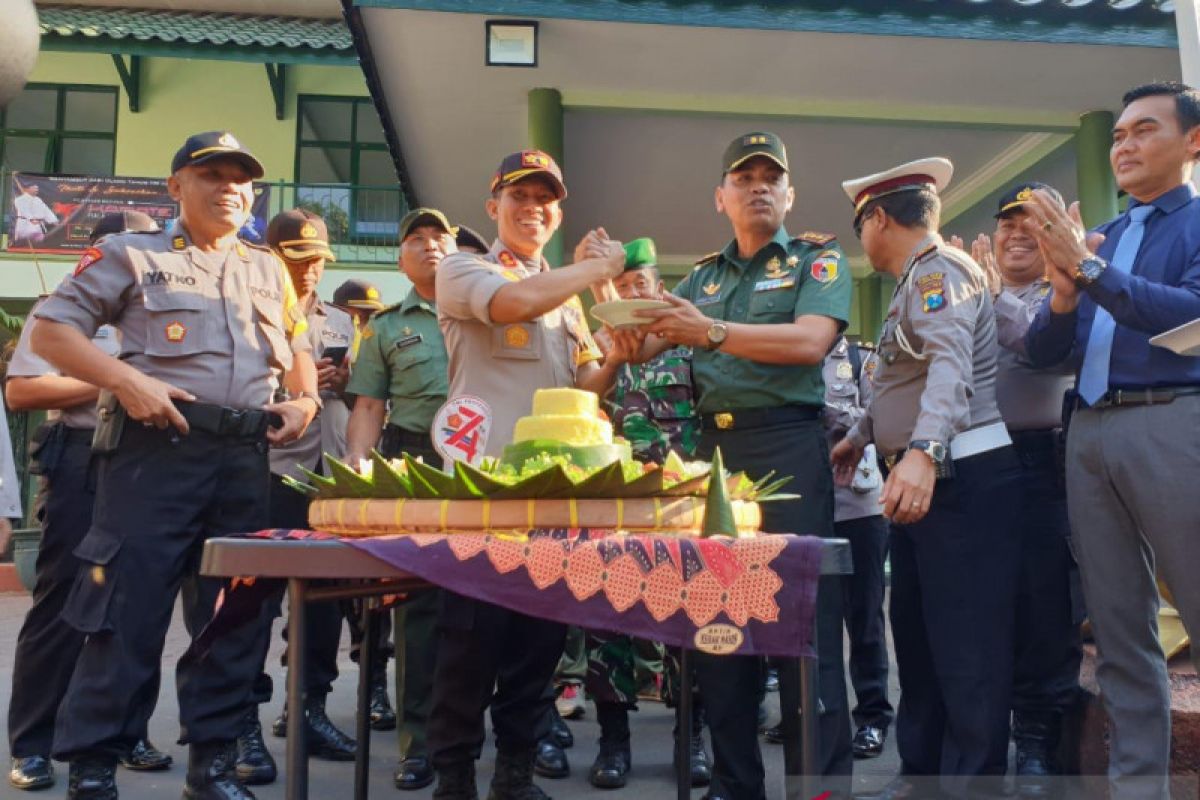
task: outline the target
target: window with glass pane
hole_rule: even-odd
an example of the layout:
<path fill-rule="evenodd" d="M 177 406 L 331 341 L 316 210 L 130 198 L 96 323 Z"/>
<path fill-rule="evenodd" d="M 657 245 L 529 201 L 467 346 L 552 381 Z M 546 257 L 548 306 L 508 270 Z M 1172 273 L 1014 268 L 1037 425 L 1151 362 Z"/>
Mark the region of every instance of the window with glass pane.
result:
<path fill-rule="evenodd" d="M 118 93 L 116 87 L 30 84 L 0 113 L 0 162 L 5 170 L 68 174 L 113 175 Z"/>
<path fill-rule="evenodd" d="M 395 177 L 395 170 L 375 107 L 368 98 L 301 96 L 298 103 L 298 133 L 296 166 L 297 196 L 307 208 L 325 216 L 334 241 L 368 240 L 375 243 L 397 235 L 399 220 L 407 208 Z"/>

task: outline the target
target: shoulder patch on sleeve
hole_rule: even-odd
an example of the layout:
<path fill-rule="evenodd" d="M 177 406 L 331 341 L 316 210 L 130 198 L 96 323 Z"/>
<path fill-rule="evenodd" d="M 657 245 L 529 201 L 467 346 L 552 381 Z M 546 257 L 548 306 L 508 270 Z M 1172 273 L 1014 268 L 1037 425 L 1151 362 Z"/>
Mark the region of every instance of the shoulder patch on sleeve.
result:
<path fill-rule="evenodd" d="M 720 251 L 715 251 L 697 260 L 694 264 L 693 270 L 696 270 L 705 265 L 714 262 L 720 255 Z"/>
<path fill-rule="evenodd" d="M 74 278 L 80 276 L 86 269 L 99 261 L 103 258 L 103 254 L 101 250 L 95 247 L 89 247 L 82 255 L 73 273 Z"/>
<path fill-rule="evenodd" d="M 829 233 L 813 231 L 806 231 L 793 238 L 793 241 L 797 241 L 817 246 L 823 246 L 836 240 L 836 235 Z"/>

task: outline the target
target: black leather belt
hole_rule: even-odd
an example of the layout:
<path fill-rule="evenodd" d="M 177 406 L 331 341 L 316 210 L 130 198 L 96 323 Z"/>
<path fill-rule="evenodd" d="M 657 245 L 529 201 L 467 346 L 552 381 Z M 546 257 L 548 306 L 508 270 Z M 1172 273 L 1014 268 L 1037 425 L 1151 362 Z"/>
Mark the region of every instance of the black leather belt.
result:
<path fill-rule="evenodd" d="M 1117 389 L 1109 391 L 1095 403 L 1089 406 L 1083 406 L 1081 401 L 1081 407 L 1102 408 L 1164 404 L 1172 403 L 1177 397 L 1200 394 L 1200 386 L 1181 386 L 1175 387 L 1132 389 Z"/>
<path fill-rule="evenodd" d="M 1009 431 L 1014 447 L 1021 451 L 1053 449 L 1062 436 L 1062 429 L 1057 427 L 1049 429 Z"/>
<path fill-rule="evenodd" d="M 84 443 L 90 446 L 94 435 L 94 428 L 75 428 L 63 425 L 65 442 L 76 444 Z"/>
<path fill-rule="evenodd" d="M 238 409 L 205 403 L 176 401 L 176 406 L 191 428 L 222 437 L 260 439 L 264 437 L 268 427 L 272 425 L 278 426 L 283 423 L 277 414 L 259 409 Z"/>
<path fill-rule="evenodd" d="M 431 437 L 429 432 L 414 432 L 391 423 L 385 425 L 380 442 L 380 453 L 388 457 L 396 457 L 406 449 L 418 448 L 427 451 L 432 449 Z"/>
<path fill-rule="evenodd" d="M 709 430 L 727 430 L 755 428 L 796 421 L 814 421 L 820 418 L 822 408 L 818 406 L 800 405 L 786 405 L 777 407 L 734 410 L 701 415 L 703 428 Z"/>

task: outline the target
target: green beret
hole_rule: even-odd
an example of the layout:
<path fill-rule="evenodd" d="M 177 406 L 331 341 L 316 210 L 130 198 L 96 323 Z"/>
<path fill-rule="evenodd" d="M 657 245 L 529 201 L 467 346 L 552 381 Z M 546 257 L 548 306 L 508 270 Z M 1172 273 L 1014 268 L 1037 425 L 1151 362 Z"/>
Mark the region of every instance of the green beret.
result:
<path fill-rule="evenodd" d="M 655 244 L 651 238 L 644 237 L 630 241 L 624 245 L 625 255 L 625 271 L 632 271 L 657 266 L 657 256 Z"/>

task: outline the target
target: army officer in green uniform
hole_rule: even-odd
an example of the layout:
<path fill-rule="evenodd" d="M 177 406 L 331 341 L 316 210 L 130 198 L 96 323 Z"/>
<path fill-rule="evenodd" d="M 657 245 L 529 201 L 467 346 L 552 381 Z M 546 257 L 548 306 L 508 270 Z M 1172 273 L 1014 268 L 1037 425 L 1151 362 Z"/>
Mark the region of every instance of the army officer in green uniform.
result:
<path fill-rule="evenodd" d="M 348 391 L 358 396 L 348 426 L 348 462 L 355 465 L 377 445 L 382 455 L 396 459 L 403 451 L 436 465 L 442 460 L 433 449 L 429 433 L 434 417 L 447 396 L 447 354 L 438 322 L 435 301 L 435 273 L 445 255 L 455 250 L 454 229 L 440 211 L 421 207 L 410 212 L 401 222 L 400 265 L 413 287 L 402 302 L 379 311 L 364 328 Z M 396 610 L 395 630 L 404 632 L 397 639 L 397 705 L 402 719 L 399 728 L 401 761 L 393 778 L 397 788 L 405 790 L 421 789 L 433 781 L 433 774 L 426 743 L 426 727 L 432 696 L 432 681 L 436 657 L 435 632 L 439 593 L 435 590 L 415 595 Z"/>
<path fill-rule="evenodd" d="M 824 397 L 822 362 L 850 318 L 851 276 L 833 235 L 807 232 L 793 238 L 782 223 L 793 202 L 785 146 L 774 133 L 756 132 L 737 137 L 725 150 L 714 204 L 732 223 L 734 238 L 724 249 L 701 260 L 676 289 L 670 309 L 640 312 L 653 320 L 648 330 L 673 344 L 693 347 L 693 375 L 703 427 L 697 455 L 708 458 L 719 445 L 729 468 L 758 476 L 773 470 L 794 477 L 786 490 L 803 495 L 803 501 L 766 504 L 763 509 L 764 531 L 833 536 L 833 485 L 821 419 Z M 763 765 L 757 743 L 757 709 L 763 686 L 762 661 L 752 657 L 717 657 L 697 653 L 696 667 L 713 741 L 715 764 L 712 798 L 727 800 L 760 800 L 765 797 Z M 822 773 L 848 775 L 851 769 L 850 728 L 842 660 L 841 578 L 822 579 L 817 610 L 820 671 Z M 788 670 L 781 699 L 786 709 L 799 701 L 794 671 Z M 798 717 L 784 719 L 798 735 Z"/>

